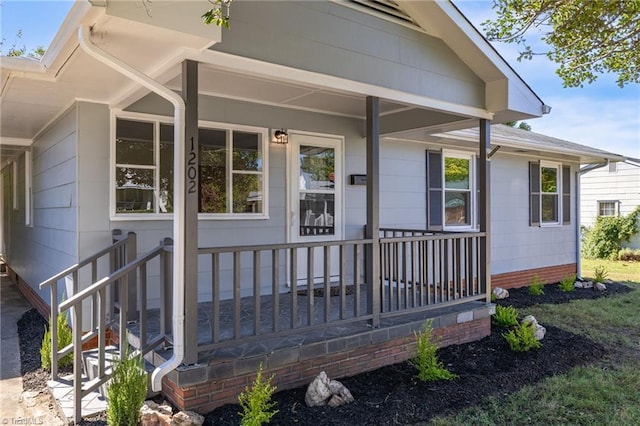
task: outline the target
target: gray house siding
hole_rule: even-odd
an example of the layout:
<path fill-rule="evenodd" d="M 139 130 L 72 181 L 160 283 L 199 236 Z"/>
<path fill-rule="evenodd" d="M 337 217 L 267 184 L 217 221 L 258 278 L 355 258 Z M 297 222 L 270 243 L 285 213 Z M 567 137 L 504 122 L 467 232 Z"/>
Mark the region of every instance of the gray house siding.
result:
<path fill-rule="evenodd" d="M 485 85 L 447 46 L 443 41 L 407 27 L 392 23 L 333 2 L 274 2 L 245 1 L 233 3 L 231 7 L 233 16 L 232 30 L 223 32 L 223 42 L 212 46 L 214 50 L 360 82 L 480 108 L 485 107 Z"/>
<path fill-rule="evenodd" d="M 77 158 L 77 145 L 76 108 L 72 107 L 67 111 L 34 141 L 32 148 L 32 181 L 33 227 L 25 226 L 24 155 L 18 159 L 19 168 L 18 177 L 18 210 L 11 210 L 7 225 L 11 230 L 7 254 L 8 262 L 14 271 L 46 300 L 50 299 L 47 292 L 41 292 L 36 286 L 43 280 L 76 262 L 78 253 L 77 216 L 78 209 L 76 164 Z"/>
<path fill-rule="evenodd" d="M 529 189 L 528 162 L 539 161 L 539 157 L 531 157 L 502 154 L 498 153 L 491 159 L 491 259 L 492 275 L 516 271 L 577 263 L 576 246 L 576 233 L 577 221 L 575 213 L 576 204 L 575 185 L 575 173 L 579 164 L 565 163 L 571 165 L 571 221 L 570 225 L 542 227 L 529 225 Z"/>

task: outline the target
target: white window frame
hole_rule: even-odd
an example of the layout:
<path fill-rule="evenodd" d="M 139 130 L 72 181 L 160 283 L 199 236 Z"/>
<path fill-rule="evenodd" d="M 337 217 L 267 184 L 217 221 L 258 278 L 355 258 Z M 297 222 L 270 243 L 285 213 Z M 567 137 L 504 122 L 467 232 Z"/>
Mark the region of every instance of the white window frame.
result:
<path fill-rule="evenodd" d="M 443 149 L 441 152 L 442 158 L 442 174 L 441 178 L 442 186 L 442 227 L 444 231 L 464 231 L 477 230 L 477 219 L 478 215 L 476 197 L 477 192 L 476 189 L 476 155 L 471 152 L 447 150 Z M 469 201 L 469 208 L 470 216 L 468 225 L 446 225 L 446 193 L 454 189 L 447 189 L 445 176 L 446 170 L 446 158 L 457 158 L 469 160 L 469 189 L 464 191 L 470 192 Z M 455 192 L 461 192 L 458 188 Z"/>
<path fill-rule="evenodd" d="M 269 140 L 268 128 L 199 120 L 197 127 L 225 131 L 227 140 L 227 188 L 228 194 L 232 194 L 232 177 L 234 173 L 247 174 L 257 174 L 262 176 L 262 183 L 263 187 L 262 200 L 263 211 L 259 213 L 198 213 L 198 218 L 204 220 L 262 220 L 269 219 Z M 144 166 L 158 170 L 160 162 L 160 124 L 174 125 L 173 120 L 169 117 L 152 114 L 129 112 L 118 110 L 112 110 L 111 118 L 110 177 L 110 219 L 114 221 L 141 220 L 173 220 L 173 213 L 116 213 L 116 189 L 115 185 L 116 175 L 116 125 L 117 119 L 151 122 L 154 126 L 154 166 Z M 232 166 L 232 131 L 239 131 L 259 134 L 261 138 L 262 158 L 262 172 L 244 171 L 233 171 Z M 156 172 L 154 180 L 155 209 L 158 210 L 158 189 L 160 185 L 160 173 Z M 232 195 L 228 200 L 228 207 L 232 202 Z"/>
<path fill-rule="evenodd" d="M 617 200 L 598 200 L 597 203 L 597 216 L 602 217 L 616 217 L 620 215 L 620 202 Z M 603 205 L 604 204 L 613 204 L 614 213 L 611 215 L 605 215 L 601 214 L 601 205 Z"/>
<path fill-rule="evenodd" d="M 539 183 L 540 187 L 540 203 L 539 207 L 540 215 L 540 227 L 553 227 L 562 226 L 562 197 L 563 195 L 562 190 L 563 186 L 562 177 L 562 164 L 558 162 L 540 161 Z M 543 219 L 543 211 L 542 206 L 544 195 L 556 195 L 557 199 L 556 220 L 555 222 L 545 222 Z M 545 168 L 556 169 L 556 193 L 543 192 L 542 179 L 543 174 L 542 169 Z"/>

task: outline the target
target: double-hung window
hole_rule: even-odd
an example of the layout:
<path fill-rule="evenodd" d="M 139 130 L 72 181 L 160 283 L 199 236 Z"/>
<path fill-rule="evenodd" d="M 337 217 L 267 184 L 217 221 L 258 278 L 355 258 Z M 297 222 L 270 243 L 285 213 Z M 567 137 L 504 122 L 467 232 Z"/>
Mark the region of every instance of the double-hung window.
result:
<path fill-rule="evenodd" d="M 598 201 L 598 216 L 614 217 L 619 215 L 619 207 L 618 209 L 619 201 Z"/>
<path fill-rule="evenodd" d="M 266 157 L 267 129 L 211 123 L 201 123 L 198 133 L 199 147 L 199 190 L 198 204 L 199 212 L 206 217 L 231 218 L 266 217 L 267 200 Z M 154 217 L 173 212 L 174 124 L 135 115 L 115 118 L 115 136 L 114 195 L 116 216 Z"/>
<path fill-rule="evenodd" d="M 530 226 L 539 226 L 570 224 L 570 201 L 571 197 L 570 184 L 570 167 L 559 163 L 542 161 L 529 163 L 530 189 Z"/>
<path fill-rule="evenodd" d="M 475 156 L 469 153 L 446 151 L 427 151 L 427 215 L 428 229 L 463 230 L 473 229 L 477 221 L 475 181 Z"/>

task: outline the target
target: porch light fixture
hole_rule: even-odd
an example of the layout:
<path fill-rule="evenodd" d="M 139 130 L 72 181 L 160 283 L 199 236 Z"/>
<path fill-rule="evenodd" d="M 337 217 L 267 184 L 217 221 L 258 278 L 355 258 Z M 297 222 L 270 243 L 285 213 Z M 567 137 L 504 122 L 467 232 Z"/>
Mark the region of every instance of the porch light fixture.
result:
<path fill-rule="evenodd" d="M 273 143 L 282 144 L 288 144 L 288 134 L 286 130 L 287 129 L 277 129 L 273 131 L 272 136 L 272 141 Z"/>

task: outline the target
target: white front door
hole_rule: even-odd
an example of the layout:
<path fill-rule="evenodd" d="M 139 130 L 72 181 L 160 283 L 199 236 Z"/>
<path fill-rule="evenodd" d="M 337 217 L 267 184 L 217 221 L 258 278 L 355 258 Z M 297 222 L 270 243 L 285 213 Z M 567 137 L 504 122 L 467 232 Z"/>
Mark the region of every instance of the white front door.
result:
<path fill-rule="evenodd" d="M 289 204 L 288 208 L 290 220 L 289 241 L 295 242 L 331 241 L 343 239 L 343 141 L 342 137 L 291 132 L 289 137 L 290 145 L 289 177 L 290 187 Z M 314 251 L 314 281 L 321 281 L 324 274 L 324 250 L 317 247 Z M 301 248 L 298 252 L 298 279 L 301 283 L 307 279 L 307 250 Z M 330 275 L 336 277 L 339 273 L 338 248 L 331 249 Z"/>

